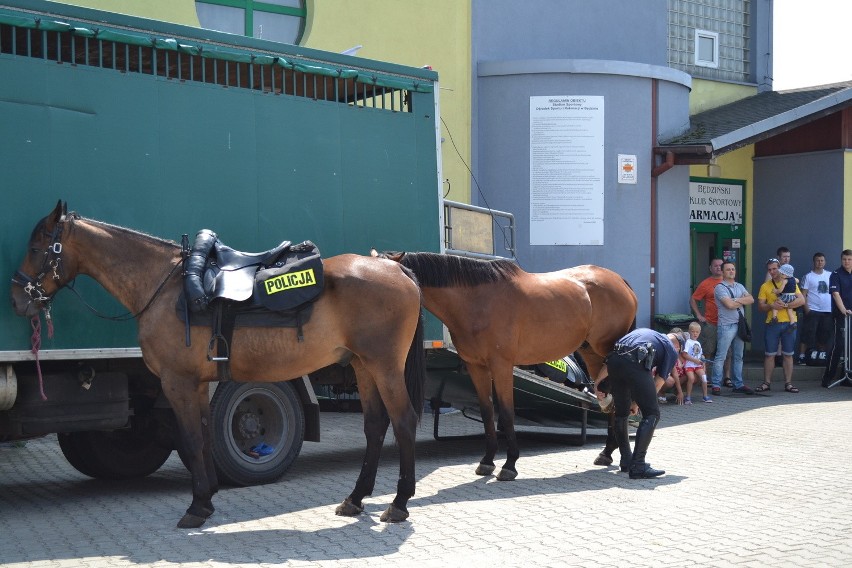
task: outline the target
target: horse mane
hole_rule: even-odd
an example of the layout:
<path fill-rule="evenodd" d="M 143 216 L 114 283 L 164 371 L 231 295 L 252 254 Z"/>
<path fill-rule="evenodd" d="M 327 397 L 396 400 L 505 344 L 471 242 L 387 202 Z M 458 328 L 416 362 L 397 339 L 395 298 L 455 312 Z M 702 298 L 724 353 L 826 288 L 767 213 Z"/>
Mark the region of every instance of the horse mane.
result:
<path fill-rule="evenodd" d="M 424 252 L 404 253 L 399 262 L 412 270 L 422 286 L 439 288 L 457 286 L 468 287 L 510 280 L 516 276 L 521 269 L 511 261 L 503 259 L 493 260 L 483 260 L 457 256 Z"/>
<path fill-rule="evenodd" d="M 144 232 L 116 225 L 102 221 L 83 217 L 75 212 L 71 212 L 66 215 L 66 220 L 70 222 L 69 228 L 73 230 L 76 221 L 84 221 L 93 225 L 109 229 L 112 231 L 117 232 L 130 238 L 147 240 L 168 248 L 179 246 L 175 241 L 161 238 Z"/>

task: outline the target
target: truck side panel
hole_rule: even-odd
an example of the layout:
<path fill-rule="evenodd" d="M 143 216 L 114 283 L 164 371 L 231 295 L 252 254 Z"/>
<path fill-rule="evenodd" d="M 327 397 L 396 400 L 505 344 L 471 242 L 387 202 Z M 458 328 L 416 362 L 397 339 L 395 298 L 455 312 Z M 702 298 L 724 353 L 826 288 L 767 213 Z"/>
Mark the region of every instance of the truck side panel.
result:
<path fill-rule="evenodd" d="M 439 194 L 435 144 L 434 98 L 431 93 L 408 92 L 413 113 L 188 81 L 2 53 L 0 62 L 0 168 L 4 173 L 4 191 L 0 193 L 0 269 L 9 276 L 19 264 L 32 226 L 61 198 L 83 215 L 175 240 L 204 228 L 214 229 L 229 246 L 250 251 L 269 248 L 282 240 L 314 240 L 326 256 L 347 252 L 367 254 L 370 248 L 401 250 L 439 250 Z M 135 324 L 98 321 L 66 290 L 55 301 L 56 338 L 44 340 L 43 349 L 134 347 Z M 13 316 L 7 301 L 0 310 L 0 351 L 29 349 L 30 323 Z M 92 282 L 82 277 L 76 286 L 87 301 L 106 314 L 123 313 L 124 309 Z M 433 335 L 440 340 L 440 329 L 433 326 Z"/>

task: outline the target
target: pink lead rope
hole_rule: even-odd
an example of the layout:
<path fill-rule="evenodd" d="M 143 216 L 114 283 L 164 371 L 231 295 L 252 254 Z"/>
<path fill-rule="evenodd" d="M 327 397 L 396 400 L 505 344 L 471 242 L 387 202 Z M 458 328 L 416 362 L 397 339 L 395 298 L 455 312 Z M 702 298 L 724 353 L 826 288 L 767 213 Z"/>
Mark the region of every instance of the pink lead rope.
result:
<path fill-rule="evenodd" d="M 37 314 L 31 318 L 31 325 L 33 332 L 31 339 L 31 350 L 35 357 L 37 371 L 39 382 L 40 395 L 43 401 L 47 401 L 43 386 L 43 378 L 40 366 L 39 358 L 38 354 L 41 346 L 41 326 L 40 315 Z M 48 327 L 48 337 L 53 338 L 53 326 L 49 311 L 46 316 Z"/>

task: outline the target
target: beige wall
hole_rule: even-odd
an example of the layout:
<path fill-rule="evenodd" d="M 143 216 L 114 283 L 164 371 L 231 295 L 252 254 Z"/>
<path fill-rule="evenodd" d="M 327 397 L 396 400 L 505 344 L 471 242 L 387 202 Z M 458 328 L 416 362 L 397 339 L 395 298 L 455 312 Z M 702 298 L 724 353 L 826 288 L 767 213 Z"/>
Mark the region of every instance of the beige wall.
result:
<path fill-rule="evenodd" d="M 442 124 L 443 150 L 443 177 L 450 180 L 451 191 L 448 199 L 470 202 L 470 175 L 465 164 L 470 164 L 471 101 L 470 2 L 460 0 L 314 0 L 307 0 L 308 20 L 302 46 L 340 53 L 358 44 L 363 46 L 356 56 L 416 67 L 429 65 L 440 75 L 440 113 L 450 132 Z M 459 157 L 450 139 L 450 134 L 463 158 Z"/>
<path fill-rule="evenodd" d="M 852 249 L 852 151 L 846 150 L 844 157 L 844 185 L 843 192 L 844 214 L 843 239 L 843 249 Z"/>
<path fill-rule="evenodd" d="M 75 0 L 60 3 L 69 4 L 129 15 L 192 26 L 199 27 L 199 23 L 196 13 L 194 0 Z"/>
<path fill-rule="evenodd" d="M 690 94 L 689 113 L 692 115 L 737 101 L 757 93 L 757 87 L 751 86 L 711 81 L 693 78 L 692 83 L 692 90 Z"/>

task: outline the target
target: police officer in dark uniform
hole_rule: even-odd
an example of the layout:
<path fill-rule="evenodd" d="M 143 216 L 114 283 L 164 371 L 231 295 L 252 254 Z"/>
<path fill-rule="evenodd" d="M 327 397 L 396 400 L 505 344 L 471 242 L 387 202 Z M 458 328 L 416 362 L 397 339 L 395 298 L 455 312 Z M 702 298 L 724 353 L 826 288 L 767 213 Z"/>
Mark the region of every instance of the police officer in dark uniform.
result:
<path fill-rule="evenodd" d="M 663 475 L 665 471 L 653 469 L 645 460 L 647 450 L 660 417 L 659 405 L 653 369 L 657 377 L 664 380 L 673 372 L 684 343 L 683 334 L 664 335 L 651 329 L 639 328 L 629 333 L 617 342 L 614 349 L 605 360 L 605 365 L 595 383 L 597 398 L 603 402 L 607 393 L 611 393 L 614 407 L 614 432 L 621 455 L 621 471 L 628 469 L 630 479 L 647 479 Z M 630 446 L 628 430 L 628 420 L 632 400 L 636 402 L 642 414 L 642 419 L 638 427 L 632 452 Z"/>
<path fill-rule="evenodd" d="M 852 250 L 847 249 L 841 252 L 841 267 L 830 274 L 829 281 L 829 292 L 832 298 L 832 312 L 834 319 L 835 340 L 828 357 L 828 364 L 822 378 L 822 387 L 830 387 L 837 373 L 840 359 L 843 355 L 845 350 L 844 341 L 846 337 L 844 332 L 847 315 L 852 315 Z"/>

